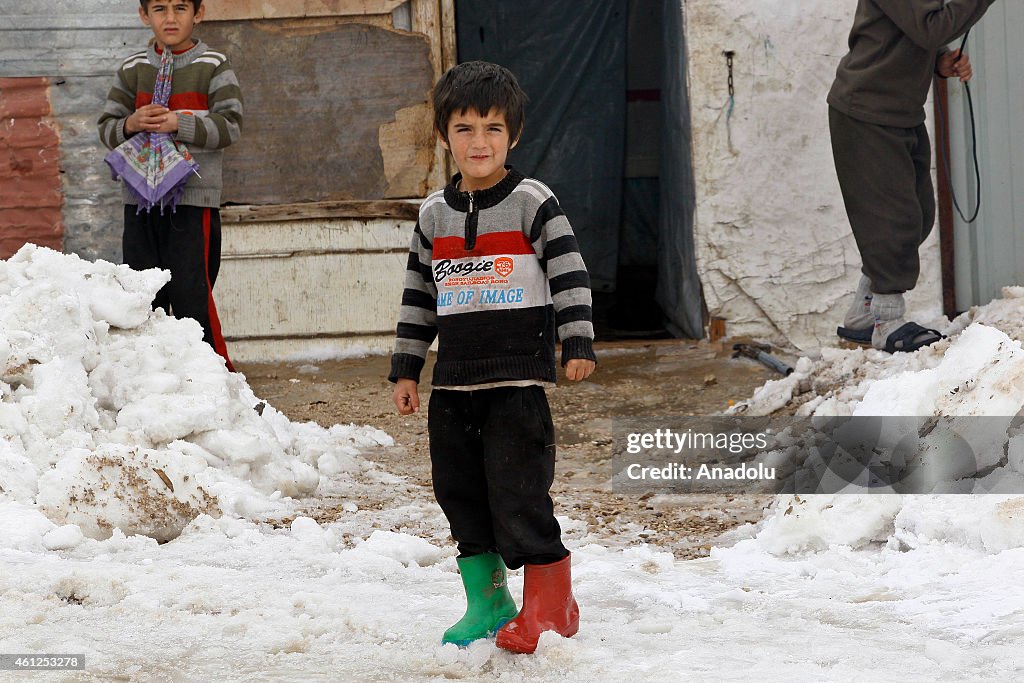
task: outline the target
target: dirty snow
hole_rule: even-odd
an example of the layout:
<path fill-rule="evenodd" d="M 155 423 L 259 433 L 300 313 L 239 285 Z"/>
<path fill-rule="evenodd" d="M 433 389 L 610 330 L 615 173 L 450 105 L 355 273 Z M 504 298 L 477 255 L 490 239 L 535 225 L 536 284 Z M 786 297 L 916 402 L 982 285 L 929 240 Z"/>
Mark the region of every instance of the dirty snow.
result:
<path fill-rule="evenodd" d="M 412 485 L 372 464 L 373 449 L 391 440 L 373 427 L 295 425 L 265 404 L 202 343 L 199 326 L 148 312 L 148 302 L 165 277 L 27 247 L 0 268 L 0 653 L 83 653 L 88 667 L 65 680 L 272 680 L 419 681 L 453 679 L 518 681 L 732 679 L 790 680 L 1016 678 L 1024 666 L 1024 499 L 1007 496 L 781 496 L 760 525 L 731 531 L 706 560 L 679 561 L 649 545 L 622 550 L 603 547 L 576 519 L 560 518 L 573 558 L 574 586 L 584 616 L 579 634 L 570 640 L 546 633 L 535 656 L 515 656 L 482 641 L 462 650 L 437 643 L 442 630 L 461 615 L 463 596 L 441 511 L 402 495 Z M 926 409 L 966 415 L 1020 407 L 1024 290 L 1008 290 L 1006 297 L 951 323 L 951 340 L 916 354 L 829 350 L 799 362 L 794 376 L 768 384 L 740 409 L 760 414 L 781 408 L 804 414 L 851 415 L 879 409 L 910 415 Z M 980 388 L 938 398 L 939 391 L 972 380 Z M 382 510 L 361 507 L 357 501 L 373 497 L 392 501 Z M 302 511 L 334 509 L 318 523 Z M 510 578 L 514 596 L 522 591 L 521 571 Z M 1009 456 L 1019 466 L 1022 448 Z"/>
<path fill-rule="evenodd" d="M 392 443 L 389 436 L 375 429 L 337 426 L 327 431 L 313 424 L 295 425 L 255 397 L 241 375 L 229 373 L 220 357 L 209 354 L 198 323 L 150 313 L 150 301 L 169 276 L 161 271 L 136 272 L 104 262 L 94 263 L 29 245 L 0 266 L 0 488 L 9 499 L 34 504 L 56 523 L 76 523 L 87 537 L 108 538 L 114 528 L 170 541 L 199 513 L 252 516 L 279 510 L 282 497 L 310 495 L 317 489 L 322 472 L 333 476 L 369 467 L 355 456 L 362 447 Z"/>

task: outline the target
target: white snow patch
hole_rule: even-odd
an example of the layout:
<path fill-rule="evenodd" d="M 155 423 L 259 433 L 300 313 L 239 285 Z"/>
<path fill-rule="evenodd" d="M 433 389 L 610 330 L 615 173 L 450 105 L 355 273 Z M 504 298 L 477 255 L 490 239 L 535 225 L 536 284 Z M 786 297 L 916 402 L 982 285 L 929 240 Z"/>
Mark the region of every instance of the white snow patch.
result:
<path fill-rule="evenodd" d="M 910 680 L 951 680 L 985 675 L 1012 681 L 1024 666 L 1024 498 L 1004 495 L 779 497 L 761 524 L 731 533 L 735 545 L 715 548 L 710 558 L 681 562 L 661 547 L 606 548 L 581 519 L 559 515 L 572 551 L 574 591 L 582 611 L 581 632 L 569 640 L 547 633 L 534 656 L 511 655 L 482 640 L 464 649 L 439 645 L 440 635 L 464 613 L 464 598 L 446 522 L 437 506 L 403 498 L 412 485 L 366 461 L 365 452 L 391 440 L 377 429 L 293 424 L 269 405 L 262 408 L 240 376 L 228 373 L 191 324 L 148 313 L 148 299 L 164 277 L 141 273 L 140 286 L 123 287 L 125 306 L 146 313 L 141 322 L 90 305 L 92 270 L 117 269 L 26 247 L 0 273 L 0 652 L 83 652 L 87 678 L 147 680 L 632 680 L 675 681 L 683 670 L 693 679 L 842 680 L 900 677 Z M 925 407 L 955 415 L 984 415 L 994 402 L 1008 410 L 1017 399 L 1024 298 L 1015 296 L 972 312 L 973 329 L 957 320 L 959 337 L 914 354 L 829 350 L 797 364 L 796 381 L 768 385 L 745 410 L 775 405 L 808 415 L 852 415 L 875 404 L 903 416 Z M 1010 426 L 1006 473 L 1020 476 L 1024 467 L 1024 438 Z M 323 518 L 297 514 L 293 495 L 318 496 L 337 513 Z M 510 591 L 521 605 L 523 572 L 509 572 Z M 285 526 L 261 520 L 267 514 L 294 520 Z M 889 381 L 900 402 L 875 384 Z"/>

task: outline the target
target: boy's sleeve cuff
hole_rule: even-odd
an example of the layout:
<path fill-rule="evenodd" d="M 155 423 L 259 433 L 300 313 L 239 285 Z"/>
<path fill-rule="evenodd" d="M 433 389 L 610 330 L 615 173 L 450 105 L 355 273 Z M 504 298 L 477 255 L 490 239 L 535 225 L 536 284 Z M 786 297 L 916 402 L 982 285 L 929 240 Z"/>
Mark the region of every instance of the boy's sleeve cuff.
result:
<path fill-rule="evenodd" d="M 388 378 L 390 382 L 395 383 L 400 379 L 410 379 L 419 383 L 422 369 L 425 363 L 425 359 L 409 354 L 397 353 L 392 355 L 391 371 Z"/>
<path fill-rule="evenodd" d="M 115 128 L 115 137 L 117 145 L 118 146 L 124 143 L 128 138 L 125 129 L 127 118 L 122 118 L 117 121 Z"/>
<path fill-rule="evenodd" d="M 192 114 L 179 114 L 178 119 L 178 129 L 175 135 L 176 140 L 186 143 L 192 143 L 195 141 L 196 129 L 196 116 Z"/>
<path fill-rule="evenodd" d="M 597 362 L 597 358 L 593 348 L 593 340 L 588 337 L 575 336 L 562 341 L 562 354 L 561 365 L 564 367 L 570 360 L 577 359 L 583 359 Z"/>

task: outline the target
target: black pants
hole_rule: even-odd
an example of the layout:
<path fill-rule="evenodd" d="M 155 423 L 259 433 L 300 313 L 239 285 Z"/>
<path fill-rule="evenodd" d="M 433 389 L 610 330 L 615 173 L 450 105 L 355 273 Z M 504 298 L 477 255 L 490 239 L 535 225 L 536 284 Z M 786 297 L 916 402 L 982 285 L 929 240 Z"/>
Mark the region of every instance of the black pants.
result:
<path fill-rule="evenodd" d="M 226 361 L 229 369 L 233 369 L 228 356 L 211 290 L 219 272 L 221 245 L 221 229 L 219 209 L 180 205 L 173 212 L 169 209 L 137 212 L 137 206 L 126 205 L 124 209 L 123 262 L 136 270 L 162 268 L 170 271 L 171 279 L 157 294 L 152 305 L 178 317 L 187 317 L 196 320 L 203 328 L 204 338 Z"/>
<path fill-rule="evenodd" d="M 429 403 L 428 424 L 434 493 L 448 520 L 462 557 L 497 550 L 509 568 L 515 569 L 527 564 L 546 564 L 564 559 L 568 554 L 560 538 L 560 528 L 555 518 L 549 491 L 554 475 L 555 453 L 554 429 L 544 389 L 540 386 L 487 389 L 473 392 L 433 389 Z"/>
<path fill-rule="evenodd" d="M 876 125 L 854 119 L 830 107 L 829 123 L 836 170 L 848 216 L 862 260 L 862 272 L 872 281 L 872 292 L 880 294 L 901 293 L 915 288 L 920 270 L 918 249 L 932 231 L 936 211 L 934 191 L 931 174 L 931 149 L 926 127 L 922 124 L 914 128 L 901 128 Z"/>

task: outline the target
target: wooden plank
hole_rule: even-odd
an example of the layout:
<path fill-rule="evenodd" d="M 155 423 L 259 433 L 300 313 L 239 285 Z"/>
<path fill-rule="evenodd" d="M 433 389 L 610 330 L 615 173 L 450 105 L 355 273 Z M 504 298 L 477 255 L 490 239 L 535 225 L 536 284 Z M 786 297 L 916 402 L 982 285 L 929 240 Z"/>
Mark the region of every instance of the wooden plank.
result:
<path fill-rule="evenodd" d="M 264 32 L 279 34 L 284 37 L 311 36 L 347 24 L 369 25 L 387 29 L 393 28 L 392 15 L 365 15 L 361 16 L 334 16 L 279 19 L 269 21 L 253 20 Z"/>
<path fill-rule="evenodd" d="M 222 233 L 222 260 L 289 257 L 296 254 L 361 253 L 387 253 L 408 250 L 414 230 L 414 220 L 383 219 L 313 219 L 306 221 L 275 221 L 255 223 L 224 223 Z"/>
<path fill-rule="evenodd" d="M 377 350 L 390 351 L 414 221 L 384 218 L 370 219 L 283 221 L 256 223 L 225 223 L 222 235 L 222 262 L 216 290 L 219 314 L 234 359 L 243 360 L 279 358 L 288 355 L 329 355 L 333 349 L 365 345 L 378 338 Z M 338 296 L 344 297 L 344 305 L 337 305 Z"/>
<path fill-rule="evenodd" d="M 212 2 L 207 6 L 205 21 L 218 21 L 307 17 L 369 15 L 382 15 L 389 14 L 405 0 L 275 0 L 271 3 L 264 0 L 234 0 L 230 2 Z"/>
<path fill-rule="evenodd" d="M 223 260 L 215 293 L 225 335 L 231 338 L 301 337 L 328 334 L 377 334 L 389 328 L 397 320 L 402 296 L 407 250 L 390 253 L 350 254 L 302 254 L 289 258 L 263 257 Z"/>
<path fill-rule="evenodd" d="M 444 70 L 449 69 L 457 64 L 457 40 L 455 6 L 455 0 L 441 0 L 441 32 L 442 66 Z"/>
<path fill-rule="evenodd" d="M 416 220 L 418 216 L 418 203 L 405 201 L 335 201 L 271 205 L 244 205 L 226 206 L 221 209 L 221 223 L 250 223 L 311 220 L 318 219 L 371 219 L 386 218 L 402 220 Z"/>
<path fill-rule="evenodd" d="M 394 349 L 394 330 L 388 330 L 387 334 L 371 335 L 324 335 L 314 338 L 287 337 L 268 339 L 237 338 L 225 335 L 226 339 L 229 343 L 229 351 L 234 362 L 241 363 L 302 360 L 359 357 L 369 353 L 383 355 L 388 354 Z"/>
<path fill-rule="evenodd" d="M 441 22 L 442 66 L 444 70 L 448 70 L 458 63 L 456 15 L 455 10 L 455 0 L 441 0 L 441 9 L 442 15 Z M 457 170 L 451 155 L 446 153 L 441 146 L 437 145 L 443 160 L 443 178 L 445 182 L 454 175 Z"/>
<path fill-rule="evenodd" d="M 439 0 L 412 0 L 412 27 L 414 32 L 421 33 L 427 36 L 430 40 L 430 60 L 434 70 L 434 77 L 438 79 L 443 72 L 443 65 L 441 31 L 441 10 Z"/>
<path fill-rule="evenodd" d="M 433 82 L 437 81 L 445 70 L 444 63 L 442 25 L 442 12 L 440 0 L 412 0 L 412 27 L 414 32 L 421 33 L 427 36 L 430 41 L 430 60 L 434 74 Z M 434 150 L 432 164 L 428 177 L 428 185 L 430 189 L 441 188 L 446 184 L 448 179 L 447 164 L 447 153 L 436 141 L 435 135 Z"/>

